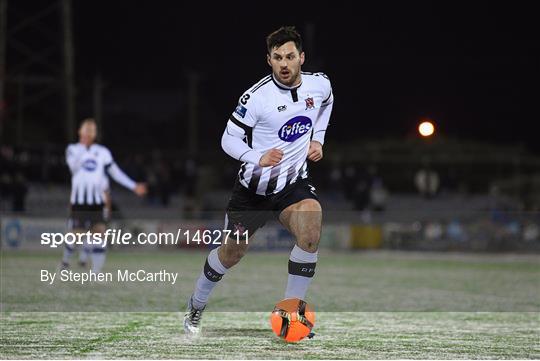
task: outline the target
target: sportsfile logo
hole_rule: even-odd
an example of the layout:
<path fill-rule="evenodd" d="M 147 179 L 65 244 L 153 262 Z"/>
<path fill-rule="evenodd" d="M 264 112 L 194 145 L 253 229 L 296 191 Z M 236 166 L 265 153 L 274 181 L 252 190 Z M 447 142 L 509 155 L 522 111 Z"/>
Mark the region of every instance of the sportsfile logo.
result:
<path fill-rule="evenodd" d="M 280 139 L 287 142 L 292 142 L 299 138 L 310 131 L 312 126 L 311 119 L 305 116 L 298 116 L 291 119 L 281 127 L 278 134 Z"/>

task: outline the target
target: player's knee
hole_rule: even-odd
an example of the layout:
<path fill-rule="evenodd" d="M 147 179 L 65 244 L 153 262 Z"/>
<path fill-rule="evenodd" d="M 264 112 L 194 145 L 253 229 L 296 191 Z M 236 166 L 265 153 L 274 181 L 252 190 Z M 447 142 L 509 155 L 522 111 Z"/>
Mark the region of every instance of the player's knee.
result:
<path fill-rule="evenodd" d="M 317 214 L 318 215 L 322 210 L 320 203 L 317 200 L 313 199 L 303 199 L 298 205 L 298 206 L 297 210 L 303 212 L 313 212 L 313 214 Z"/>
<path fill-rule="evenodd" d="M 97 224 L 95 224 L 92 228 L 92 232 L 95 233 L 104 233 L 106 231 L 106 227 L 105 224 L 99 223 Z"/>
<path fill-rule="evenodd" d="M 299 247 L 305 251 L 312 253 L 316 251 L 317 251 L 320 239 L 320 230 L 318 230 L 312 229 L 314 230 L 309 230 L 303 235 L 297 238 L 297 243 Z"/>
<path fill-rule="evenodd" d="M 299 211 L 303 212 L 301 218 L 301 222 L 304 222 L 302 229 L 304 231 L 296 237 L 300 247 L 306 251 L 310 252 L 314 252 L 317 250 L 320 238 L 321 232 L 322 211 L 319 201 L 312 199 L 306 199 L 299 204 Z"/>

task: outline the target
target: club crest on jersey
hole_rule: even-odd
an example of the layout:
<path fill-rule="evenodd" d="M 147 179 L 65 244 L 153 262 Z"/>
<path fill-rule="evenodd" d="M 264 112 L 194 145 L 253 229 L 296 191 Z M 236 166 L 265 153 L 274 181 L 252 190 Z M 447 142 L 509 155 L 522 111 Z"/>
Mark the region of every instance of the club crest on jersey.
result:
<path fill-rule="evenodd" d="M 306 108 L 305 110 L 311 109 L 315 108 L 315 105 L 313 97 L 309 97 L 305 99 L 306 104 Z"/>
<path fill-rule="evenodd" d="M 296 140 L 311 130 L 312 124 L 311 119 L 305 116 L 298 116 L 291 119 L 284 124 L 280 129 L 278 135 L 281 140 L 288 142 L 292 142 Z"/>
<path fill-rule="evenodd" d="M 97 162 L 93 159 L 88 159 L 83 162 L 82 167 L 84 169 L 91 172 L 92 171 L 94 171 L 97 167 Z"/>

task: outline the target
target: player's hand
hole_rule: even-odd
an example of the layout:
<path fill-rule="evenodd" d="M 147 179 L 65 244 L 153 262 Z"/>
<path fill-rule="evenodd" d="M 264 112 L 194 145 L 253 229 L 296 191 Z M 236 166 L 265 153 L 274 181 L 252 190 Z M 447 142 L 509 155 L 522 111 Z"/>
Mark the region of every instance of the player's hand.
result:
<path fill-rule="evenodd" d="M 278 164 L 281 160 L 282 159 L 284 154 L 282 150 L 274 148 L 268 151 L 261 157 L 259 161 L 259 165 L 262 167 L 274 166 Z"/>
<path fill-rule="evenodd" d="M 147 192 L 147 187 L 145 183 L 137 183 L 135 188 L 134 191 L 135 194 L 140 197 L 144 196 Z"/>
<path fill-rule="evenodd" d="M 308 159 L 314 162 L 316 162 L 322 159 L 323 157 L 323 152 L 322 148 L 323 148 L 322 144 L 317 141 L 311 141 L 310 144 L 308 152 Z"/>

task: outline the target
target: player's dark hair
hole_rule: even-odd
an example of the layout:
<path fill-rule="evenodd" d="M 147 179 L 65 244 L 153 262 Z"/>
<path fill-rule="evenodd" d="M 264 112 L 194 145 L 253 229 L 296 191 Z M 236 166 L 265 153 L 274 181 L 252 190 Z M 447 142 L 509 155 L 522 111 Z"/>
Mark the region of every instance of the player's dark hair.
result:
<path fill-rule="evenodd" d="M 83 119 L 80 123 L 79 126 L 80 127 L 87 123 L 93 123 L 97 125 L 97 123 L 95 119 L 93 118 L 87 118 Z"/>
<path fill-rule="evenodd" d="M 290 41 L 294 42 L 297 49 L 301 54 L 302 50 L 302 39 L 300 34 L 299 34 L 294 26 L 282 26 L 282 27 L 268 35 L 266 39 L 268 53 L 270 54 L 275 47 L 279 47 L 286 43 Z"/>

